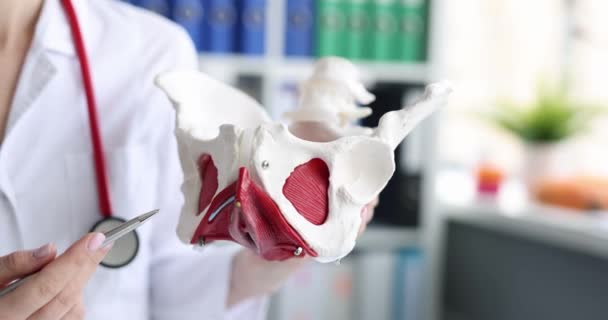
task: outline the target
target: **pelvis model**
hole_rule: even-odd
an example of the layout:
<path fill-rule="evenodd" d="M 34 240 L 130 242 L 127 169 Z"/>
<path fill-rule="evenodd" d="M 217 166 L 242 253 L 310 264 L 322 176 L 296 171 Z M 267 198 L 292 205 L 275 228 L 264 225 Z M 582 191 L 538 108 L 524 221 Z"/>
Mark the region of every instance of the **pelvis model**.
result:
<path fill-rule="evenodd" d="M 376 129 L 353 125 L 353 120 L 370 115 L 371 108 L 357 106 L 374 101 L 374 96 L 360 83 L 357 68 L 347 60 L 331 57 L 317 61 L 312 76 L 301 85 L 299 104 L 295 110 L 286 114 L 288 125 L 270 120 L 264 108 L 244 93 L 198 72 L 171 72 L 157 76 L 156 83 L 169 97 L 176 109 L 176 134 L 184 177 L 182 188 L 185 200 L 178 226 L 178 235 L 183 242 L 200 246 L 218 240 L 230 240 L 252 249 L 265 259 L 274 260 L 310 256 L 321 262 L 335 261 L 347 255 L 354 247 L 361 221 L 361 210 L 378 195 L 395 171 L 394 149 L 419 122 L 445 104 L 450 90 L 449 86 L 441 83 L 429 85 L 419 101 L 402 109 L 383 114 Z"/>

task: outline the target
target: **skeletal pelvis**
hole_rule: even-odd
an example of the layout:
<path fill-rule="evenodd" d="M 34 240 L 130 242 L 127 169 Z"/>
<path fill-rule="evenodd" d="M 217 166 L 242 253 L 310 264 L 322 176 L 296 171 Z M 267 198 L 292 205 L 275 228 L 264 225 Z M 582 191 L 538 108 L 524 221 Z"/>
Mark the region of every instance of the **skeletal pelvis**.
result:
<path fill-rule="evenodd" d="M 311 256 L 321 262 L 334 261 L 347 255 L 354 247 L 361 221 L 361 210 L 378 195 L 395 171 L 394 149 L 420 121 L 445 104 L 450 90 L 449 86 L 441 83 L 429 85 L 420 99 L 410 106 L 384 114 L 376 128 L 364 128 L 345 124 L 344 118 L 357 118 L 368 109 L 347 106 L 363 100 L 370 102 L 374 98 L 357 81 L 353 66 L 347 60 L 332 58 L 318 62 L 322 67 L 321 76 L 316 72 L 306 85 L 305 95 L 316 95 L 314 80 L 324 83 L 320 98 L 302 96 L 297 110 L 289 114 L 292 122 L 287 125 L 270 120 L 263 107 L 242 92 L 198 72 L 171 72 L 157 76 L 157 85 L 168 95 L 176 110 L 176 134 L 184 177 L 182 188 L 185 200 L 178 226 L 178 235 L 183 242 L 200 245 L 218 240 L 234 241 L 254 250 L 268 260 L 281 260 L 296 256 Z M 326 120 L 320 116 L 325 113 L 340 115 Z M 339 63 L 338 67 L 332 69 L 331 63 Z"/>

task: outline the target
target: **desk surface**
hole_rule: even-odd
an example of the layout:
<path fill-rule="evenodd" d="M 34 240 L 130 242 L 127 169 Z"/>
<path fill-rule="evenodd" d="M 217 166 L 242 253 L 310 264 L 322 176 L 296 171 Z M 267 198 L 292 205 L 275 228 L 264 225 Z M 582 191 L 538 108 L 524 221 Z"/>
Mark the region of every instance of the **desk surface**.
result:
<path fill-rule="evenodd" d="M 473 205 L 465 207 L 443 207 L 442 212 L 448 220 L 458 221 L 523 236 L 576 250 L 582 251 L 608 258 L 608 220 L 605 215 L 599 216 L 592 216 L 579 213 L 569 213 L 554 209 L 531 205 L 519 212 L 504 212 L 495 206 L 483 205 Z"/>
<path fill-rule="evenodd" d="M 456 180 L 445 176 L 438 181 L 438 209 L 444 219 L 467 223 L 530 238 L 571 249 L 608 258 L 608 213 L 587 213 L 562 209 L 533 203 L 526 198 L 525 193 L 521 184 L 515 183 L 505 186 L 503 192 L 494 198 L 480 198 L 473 193 L 465 180 Z M 456 189 L 459 194 L 453 194 Z"/>

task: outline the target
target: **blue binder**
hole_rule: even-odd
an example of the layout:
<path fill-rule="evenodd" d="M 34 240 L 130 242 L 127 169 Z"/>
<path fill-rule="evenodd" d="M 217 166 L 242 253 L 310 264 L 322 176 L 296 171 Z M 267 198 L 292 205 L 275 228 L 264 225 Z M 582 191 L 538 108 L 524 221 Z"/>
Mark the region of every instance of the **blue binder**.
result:
<path fill-rule="evenodd" d="M 286 13 L 286 19 L 285 23 L 286 27 L 285 36 L 285 54 L 288 56 L 312 56 L 313 54 L 314 41 L 313 37 L 314 33 L 314 19 L 315 15 L 314 10 L 314 0 L 287 0 Z"/>
<path fill-rule="evenodd" d="M 421 284 L 423 273 L 423 256 L 419 249 L 402 249 L 397 254 L 397 258 L 395 264 L 395 278 L 393 290 L 393 296 L 392 319 L 397 320 L 415 320 L 424 318 L 419 307 L 421 303 Z"/>
<path fill-rule="evenodd" d="M 206 9 L 204 19 L 204 32 L 206 39 L 203 44 L 203 50 L 214 53 L 228 53 L 235 52 L 236 45 L 237 9 L 237 5 L 236 0 L 205 0 L 204 6 Z"/>
<path fill-rule="evenodd" d="M 166 17 L 170 17 L 170 4 L 168 0 L 131 0 L 130 2 L 139 7 L 144 8 L 157 13 L 161 15 Z"/>
<path fill-rule="evenodd" d="M 183 27 L 188 32 L 194 43 L 198 51 L 202 51 L 203 33 L 203 18 L 204 8 L 201 0 L 173 0 L 172 19 Z"/>
<path fill-rule="evenodd" d="M 261 55 L 264 53 L 265 45 L 266 0 L 239 0 L 238 7 L 239 12 L 238 35 L 238 46 L 239 52 L 248 55 Z"/>

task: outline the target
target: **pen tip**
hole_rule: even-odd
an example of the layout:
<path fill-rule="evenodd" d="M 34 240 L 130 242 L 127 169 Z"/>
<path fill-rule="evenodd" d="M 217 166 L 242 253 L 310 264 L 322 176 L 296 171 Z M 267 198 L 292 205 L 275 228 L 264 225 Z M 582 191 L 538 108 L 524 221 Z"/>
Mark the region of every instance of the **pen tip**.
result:
<path fill-rule="evenodd" d="M 154 215 L 159 212 L 159 209 L 155 209 L 155 210 L 149 212 L 142 215 L 141 215 L 139 220 L 142 222 L 148 219 Z"/>

